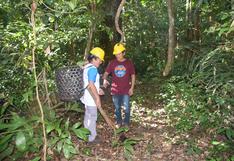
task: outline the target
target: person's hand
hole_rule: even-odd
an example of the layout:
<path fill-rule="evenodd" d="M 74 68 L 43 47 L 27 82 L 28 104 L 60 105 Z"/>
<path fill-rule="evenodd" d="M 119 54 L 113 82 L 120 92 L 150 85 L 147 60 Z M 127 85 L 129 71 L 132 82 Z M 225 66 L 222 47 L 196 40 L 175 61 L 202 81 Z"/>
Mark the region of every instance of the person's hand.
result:
<path fill-rule="evenodd" d="M 104 93 L 103 89 L 100 88 L 98 93 L 100 94 L 98 95 L 105 95 L 105 91 Z"/>
<path fill-rule="evenodd" d="M 130 88 L 128 93 L 130 97 L 131 96 L 133 95 L 133 88 Z"/>
<path fill-rule="evenodd" d="M 103 81 L 103 87 L 106 88 L 107 88 L 108 84 L 109 86 L 110 84 L 105 78 Z"/>

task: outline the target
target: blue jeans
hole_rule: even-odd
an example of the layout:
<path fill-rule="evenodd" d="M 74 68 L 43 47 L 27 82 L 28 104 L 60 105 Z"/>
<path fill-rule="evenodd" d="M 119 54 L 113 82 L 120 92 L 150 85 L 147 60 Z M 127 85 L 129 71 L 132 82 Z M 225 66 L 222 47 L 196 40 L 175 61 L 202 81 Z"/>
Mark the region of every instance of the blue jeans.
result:
<path fill-rule="evenodd" d="M 121 110 L 121 106 L 124 106 L 125 114 L 125 116 L 123 124 L 129 125 L 130 121 L 130 113 L 129 98 L 130 98 L 129 95 L 113 95 L 112 98 L 115 108 L 115 115 L 117 124 L 122 124 L 122 117 Z"/>

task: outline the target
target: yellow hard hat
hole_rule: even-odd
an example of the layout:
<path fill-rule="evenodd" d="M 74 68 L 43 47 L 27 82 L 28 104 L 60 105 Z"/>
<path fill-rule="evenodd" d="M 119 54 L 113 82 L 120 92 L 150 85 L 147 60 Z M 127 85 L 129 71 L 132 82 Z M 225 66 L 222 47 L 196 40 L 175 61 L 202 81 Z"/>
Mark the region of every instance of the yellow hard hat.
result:
<path fill-rule="evenodd" d="M 117 43 L 114 47 L 113 55 L 114 54 L 115 55 L 120 53 L 126 50 L 123 44 L 121 43 Z"/>
<path fill-rule="evenodd" d="M 105 53 L 104 50 L 98 47 L 93 48 L 90 52 L 91 54 L 96 56 L 102 60 L 103 62 L 104 60 Z"/>

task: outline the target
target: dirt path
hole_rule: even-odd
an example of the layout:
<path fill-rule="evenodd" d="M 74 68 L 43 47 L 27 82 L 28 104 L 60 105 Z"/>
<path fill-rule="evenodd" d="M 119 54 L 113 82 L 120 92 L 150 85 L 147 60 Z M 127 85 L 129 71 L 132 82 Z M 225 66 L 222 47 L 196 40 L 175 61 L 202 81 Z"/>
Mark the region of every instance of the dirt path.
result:
<path fill-rule="evenodd" d="M 150 98 L 142 98 L 142 102 L 140 101 L 136 101 L 133 97 L 132 102 L 132 110 L 131 108 L 132 116 L 132 123 L 129 130 L 126 134 L 126 138 L 139 138 L 138 144 L 134 145 L 134 152 L 130 158 L 134 161 L 193 161 L 198 160 L 200 161 L 205 160 L 205 156 L 208 154 L 202 153 L 198 154 L 191 153 L 192 148 L 185 144 L 184 139 L 192 137 L 187 135 L 183 136 L 176 135 L 174 128 L 169 126 L 167 116 L 164 109 L 163 104 L 156 100 L 155 101 Z M 90 145 L 86 145 L 86 143 L 80 144 L 79 143 L 77 147 L 82 154 L 77 157 L 76 160 L 88 160 L 92 161 L 95 160 L 118 161 L 126 160 L 124 153 L 124 147 L 122 146 L 113 147 L 112 144 L 115 139 L 113 136 L 112 130 L 107 125 L 101 117 L 99 117 L 97 131 L 98 129 L 98 134 L 102 141 L 101 144 Z M 111 101 L 111 97 L 107 95 L 103 100 L 103 107 L 108 114 L 114 121 L 114 109 Z M 202 147 L 206 146 L 209 140 L 201 137 L 199 141 Z M 151 91 L 151 87 L 143 88 L 147 97 L 147 92 Z M 136 93 L 142 92 L 142 88 L 137 90 Z"/>

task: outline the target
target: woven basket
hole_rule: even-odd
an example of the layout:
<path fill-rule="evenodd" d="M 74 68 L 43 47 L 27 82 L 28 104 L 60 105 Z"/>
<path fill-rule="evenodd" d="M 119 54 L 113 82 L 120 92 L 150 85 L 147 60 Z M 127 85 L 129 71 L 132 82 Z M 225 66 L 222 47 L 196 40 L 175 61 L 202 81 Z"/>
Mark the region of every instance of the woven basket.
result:
<path fill-rule="evenodd" d="M 71 67 L 66 67 L 60 68 L 55 72 L 56 78 L 56 83 L 58 90 L 58 95 L 61 101 L 66 101 L 64 102 L 71 101 L 76 101 L 80 99 L 83 95 L 84 90 L 83 89 L 83 69 L 79 66 L 69 66 Z"/>

